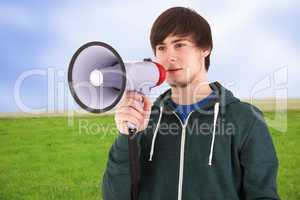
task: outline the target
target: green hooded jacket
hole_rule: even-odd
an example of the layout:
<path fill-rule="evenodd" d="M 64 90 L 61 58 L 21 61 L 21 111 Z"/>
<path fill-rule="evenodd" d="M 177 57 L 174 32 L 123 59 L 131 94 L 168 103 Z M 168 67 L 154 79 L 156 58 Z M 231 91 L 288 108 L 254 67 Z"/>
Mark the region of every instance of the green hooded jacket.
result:
<path fill-rule="evenodd" d="M 138 133 L 139 153 L 141 168 L 141 175 L 139 199 L 144 200 L 256 200 L 275 200 L 279 199 L 277 192 L 276 181 L 278 162 L 272 140 L 261 112 L 255 107 L 250 104 L 242 102 L 238 99 L 228 90 L 221 86 L 217 81 L 210 84 L 216 95 L 205 106 L 190 113 L 184 125 L 170 103 L 171 90 L 168 90 L 157 98 L 152 107 L 150 119 L 148 126 L 144 131 Z M 103 177 L 102 190 L 104 200 L 130 200 L 130 181 L 128 151 L 128 136 L 120 133 L 110 150 L 106 170 Z"/>

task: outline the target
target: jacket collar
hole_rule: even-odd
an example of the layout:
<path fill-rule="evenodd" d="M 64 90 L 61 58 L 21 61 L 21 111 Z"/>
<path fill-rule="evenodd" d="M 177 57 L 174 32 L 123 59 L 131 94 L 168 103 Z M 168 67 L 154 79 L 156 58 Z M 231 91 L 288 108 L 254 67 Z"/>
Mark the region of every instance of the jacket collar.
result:
<path fill-rule="evenodd" d="M 218 102 L 219 102 L 220 108 L 220 114 L 225 113 L 225 109 L 227 105 L 231 104 L 231 103 L 239 101 L 239 99 L 233 96 L 232 92 L 228 90 L 224 87 L 218 82 L 213 82 L 209 84 L 209 85 L 214 92 L 214 94 L 208 103 L 202 107 L 196 110 L 199 112 L 205 112 L 208 114 L 212 114 L 213 113 L 214 105 Z M 158 97 L 154 104 L 155 105 L 159 107 L 163 107 L 165 111 L 174 111 L 174 109 L 171 103 L 171 89 L 168 89 L 168 90 Z"/>

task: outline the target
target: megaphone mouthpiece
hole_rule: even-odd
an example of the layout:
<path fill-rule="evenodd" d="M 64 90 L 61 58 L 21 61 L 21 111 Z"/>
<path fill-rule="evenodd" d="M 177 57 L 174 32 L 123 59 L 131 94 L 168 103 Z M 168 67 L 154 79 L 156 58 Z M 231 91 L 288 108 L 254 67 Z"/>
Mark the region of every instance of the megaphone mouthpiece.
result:
<path fill-rule="evenodd" d="M 156 82 L 156 86 L 159 86 L 160 85 L 165 81 L 166 77 L 166 72 L 163 66 L 160 64 L 156 62 L 153 62 L 157 67 L 159 71 L 159 79 L 157 83 Z"/>

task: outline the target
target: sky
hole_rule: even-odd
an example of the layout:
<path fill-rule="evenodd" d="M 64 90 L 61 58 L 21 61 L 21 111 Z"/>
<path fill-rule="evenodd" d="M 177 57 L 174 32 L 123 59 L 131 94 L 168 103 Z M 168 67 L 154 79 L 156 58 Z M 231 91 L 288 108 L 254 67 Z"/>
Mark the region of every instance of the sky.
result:
<path fill-rule="evenodd" d="M 71 96 L 66 82 L 69 62 L 75 51 L 82 45 L 91 41 L 100 41 L 108 43 L 116 49 L 124 61 L 139 60 L 153 56 L 149 40 L 150 30 L 155 19 L 165 10 L 174 6 L 185 6 L 193 9 L 206 19 L 211 26 L 214 46 L 211 56 L 211 64 L 208 74 L 210 82 L 218 81 L 228 88 L 232 90 L 237 97 L 246 99 L 267 98 L 300 98 L 297 79 L 300 73 L 299 65 L 300 39 L 299 35 L 300 23 L 299 1 L 287 0 L 277 0 L 263 1 L 259 0 L 245 1 L 232 0 L 228 1 L 221 1 L 217 0 L 207 1 L 198 0 L 192 1 L 146 1 L 142 0 L 136 1 L 106 1 L 32 1 L 0 1 L 0 35 L 1 39 L 0 52 L 0 87 L 1 97 L 0 112 L 54 112 L 72 109 L 76 106 Z M 156 97 L 169 86 L 166 84 L 161 87 L 153 91 L 152 98 Z"/>

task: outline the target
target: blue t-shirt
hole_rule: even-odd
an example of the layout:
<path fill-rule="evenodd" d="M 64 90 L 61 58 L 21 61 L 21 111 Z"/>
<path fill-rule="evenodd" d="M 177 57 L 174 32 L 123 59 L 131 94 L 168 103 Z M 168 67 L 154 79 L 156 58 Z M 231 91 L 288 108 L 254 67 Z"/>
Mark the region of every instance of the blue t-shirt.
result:
<path fill-rule="evenodd" d="M 189 114 L 189 113 L 202 107 L 209 102 L 209 100 L 215 96 L 215 92 L 213 91 L 212 93 L 203 99 L 193 104 L 188 105 L 184 105 L 176 104 L 171 98 L 171 103 L 175 110 L 179 115 L 184 124 L 186 120 Z"/>

